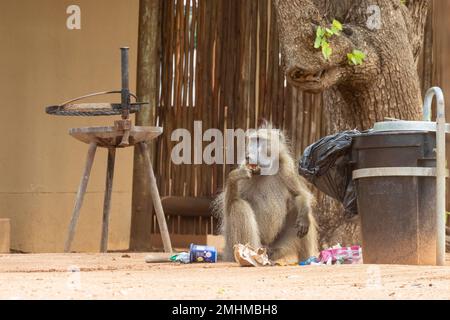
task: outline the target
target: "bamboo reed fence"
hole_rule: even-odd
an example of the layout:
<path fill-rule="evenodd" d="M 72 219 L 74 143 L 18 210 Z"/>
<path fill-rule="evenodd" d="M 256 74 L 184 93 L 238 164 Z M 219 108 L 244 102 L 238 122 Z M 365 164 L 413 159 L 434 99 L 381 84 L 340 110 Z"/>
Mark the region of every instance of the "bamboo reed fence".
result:
<path fill-rule="evenodd" d="M 171 142 L 171 132 L 178 128 L 185 128 L 194 133 L 194 121 L 202 121 L 202 132 L 214 127 L 224 132 L 225 128 L 246 130 L 256 127 L 259 118 L 264 118 L 272 122 L 274 126 L 284 130 L 289 138 L 296 156 L 310 143 L 323 135 L 322 123 L 324 116 L 321 103 L 321 96 L 303 93 L 286 84 L 280 56 L 276 19 L 271 0 L 238 1 L 234 0 L 165 0 L 162 5 L 161 44 L 160 102 L 157 114 L 159 124 L 164 125 L 165 135 L 159 140 L 157 148 L 156 172 L 161 193 L 165 196 L 181 196 L 212 197 L 220 191 L 227 173 L 232 169 L 232 165 L 207 165 L 203 164 L 175 165 L 171 162 L 171 151 L 176 142 Z M 215 219 L 185 218 L 180 223 L 180 217 L 169 217 L 169 225 L 175 233 L 215 233 Z"/>
<path fill-rule="evenodd" d="M 158 123 L 164 127 L 165 133 L 156 146 L 156 174 L 162 196 L 179 196 L 212 197 L 221 191 L 227 173 L 232 169 L 232 165 L 207 165 L 203 164 L 175 165 L 171 162 L 171 150 L 178 143 L 170 141 L 173 129 L 185 128 L 194 133 L 194 121 L 202 121 L 202 132 L 215 127 L 223 132 L 225 128 L 242 129 L 255 128 L 260 117 L 272 122 L 275 127 L 284 130 L 291 143 L 293 154 L 298 158 L 306 146 L 328 133 L 326 127 L 327 115 L 323 112 L 321 95 L 304 93 L 287 84 L 284 76 L 278 38 L 276 17 L 270 0 L 163 0 L 161 7 L 161 41 L 159 85 L 160 98 L 157 113 Z M 197 217 L 169 217 L 168 224 L 172 233 L 183 234 L 216 234 L 216 221 L 212 217 L 208 219 Z M 425 87 L 432 81 L 427 70 L 431 66 L 425 56 L 421 61 L 420 68 Z M 432 38 L 431 21 L 428 25 L 428 33 Z M 153 223 L 155 233 L 158 223 Z M 210 142 L 202 144 L 204 148 Z"/>

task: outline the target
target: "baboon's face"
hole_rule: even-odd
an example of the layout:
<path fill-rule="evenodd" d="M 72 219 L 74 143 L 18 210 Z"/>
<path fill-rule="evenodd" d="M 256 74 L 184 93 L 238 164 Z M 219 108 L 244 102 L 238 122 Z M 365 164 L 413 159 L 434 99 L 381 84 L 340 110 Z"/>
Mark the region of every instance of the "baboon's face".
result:
<path fill-rule="evenodd" d="M 246 159 L 249 164 L 257 165 L 266 172 L 267 175 L 272 175 L 277 173 L 273 170 L 278 170 L 278 166 L 280 147 L 280 135 L 278 130 L 270 129 L 258 129 L 248 135 L 246 147 Z"/>

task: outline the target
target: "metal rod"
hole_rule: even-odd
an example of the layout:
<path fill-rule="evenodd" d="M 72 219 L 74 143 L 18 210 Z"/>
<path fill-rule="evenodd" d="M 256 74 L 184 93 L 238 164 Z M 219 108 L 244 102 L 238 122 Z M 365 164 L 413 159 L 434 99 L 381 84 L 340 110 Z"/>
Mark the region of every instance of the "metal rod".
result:
<path fill-rule="evenodd" d="M 58 105 L 60 107 L 62 107 L 72 102 L 78 101 L 87 98 L 102 95 L 115 94 L 122 93 L 122 91 L 120 90 L 115 90 L 111 91 L 105 91 L 93 93 L 81 96 L 64 102 Z M 130 92 L 129 91 L 129 95 L 135 99 L 137 103 L 137 96 L 134 94 Z"/>
<path fill-rule="evenodd" d="M 140 144 L 141 151 L 145 158 L 145 162 L 147 165 L 147 172 L 149 180 L 150 194 L 152 199 L 156 214 L 161 235 L 165 252 L 172 252 L 172 247 L 168 229 L 160 197 L 153 169 L 148 147 L 145 142 L 141 142 Z"/>
<path fill-rule="evenodd" d="M 352 176 L 353 180 L 375 177 L 437 177 L 437 172 L 436 168 L 414 167 L 382 167 L 380 168 L 370 168 L 355 170 L 353 171 Z M 446 170 L 446 177 L 450 176 L 448 170 Z"/>
<path fill-rule="evenodd" d="M 433 87 L 427 91 L 424 103 L 424 119 L 427 121 L 431 121 L 431 108 L 434 96 L 436 97 L 437 103 L 437 111 L 436 154 L 437 161 L 436 168 L 436 219 L 437 227 L 436 260 L 437 265 L 441 266 L 445 266 L 446 242 L 445 236 L 446 234 L 446 165 L 446 141 L 445 128 L 446 124 L 445 113 L 445 102 L 443 93 L 441 89 L 437 87 Z"/>
<path fill-rule="evenodd" d="M 80 184 L 77 193 L 75 206 L 73 210 L 72 217 L 69 226 L 68 232 L 68 236 L 66 240 L 64 252 L 68 253 L 70 251 L 74 236 L 76 227 L 80 214 L 80 210 L 82 206 L 88 183 L 92 166 L 94 160 L 97 147 L 96 143 L 92 142 L 89 147 L 84 170 Z"/>
<path fill-rule="evenodd" d="M 62 107 L 72 102 L 78 101 L 83 99 L 95 96 L 111 94 L 114 94 L 121 93 L 121 91 L 117 91 L 117 90 L 115 91 L 105 91 L 93 93 L 81 96 L 64 102 L 59 105 L 59 107 Z"/>
<path fill-rule="evenodd" d="M 129 79 L 129 48 L 124 46 L 121 50 L 121 75 L 122 87 L 121 92 L 122 114 L 122 119 L 128 119 L 129 115 L 130 100 Z"/>
<path fill-rule="evenodd" d="M 102 223 L 102 231 L 100 247 L 100 251 L 103 253 L 107 252 L 108 241 L 109 227 L 109 223 L 111 204 L 112 191 L 114 172 L 115 161 L 115 157 L 116 149 L 114 148 L 109 148 L 108 151 L 107 169 L 106 178 L 105 192 L 104 199 L 103 216 Z"/>

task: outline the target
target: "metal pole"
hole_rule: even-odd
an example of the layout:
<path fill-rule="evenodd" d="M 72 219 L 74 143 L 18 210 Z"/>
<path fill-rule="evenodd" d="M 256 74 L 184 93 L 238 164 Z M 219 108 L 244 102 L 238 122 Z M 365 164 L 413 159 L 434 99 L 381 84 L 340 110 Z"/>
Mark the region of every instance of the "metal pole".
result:
<path fill-rule="evenodd" d="M 436 169 L 436 218 L 437 227 L 436 260 L 437 265 L 441 266 L 445 266 L 446 244 L 446 172 L 446 135 L 445 102 L 442 90 L 436 86 L 427 91 L 424 103 L 424 117 L 426 121 L 431 121 L 431 108 L 433 99 L 435 96 L 437 101 L 436 142 L 436 156 L 437 160 Z"/>
<path fill-rule="evenodd" d="M 129 115 L 130 100 L 129 79 L 129 47 L 121 47 L 121 74 L 122 86 L 121 93 L 122 115 L 122 119 L 128 119 Z"/>

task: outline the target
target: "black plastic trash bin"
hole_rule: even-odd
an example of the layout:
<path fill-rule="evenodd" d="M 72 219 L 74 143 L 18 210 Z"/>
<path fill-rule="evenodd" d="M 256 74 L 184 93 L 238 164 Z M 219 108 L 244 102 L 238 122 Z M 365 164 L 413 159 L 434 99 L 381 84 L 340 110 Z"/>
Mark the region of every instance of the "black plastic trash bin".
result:
<path fill-rule="evenodd" d="M 436 265 L 436 178 L 430 175 L 430 168 L 436 168 L 436 133 L 428 131 L 391 131 L 389 132 L 371 132 L 355 137 L 352 152 L 352 164 L 357 171 L 352 171 L 356 186 L 358 211 L 361 217 L 362 237 L 364 256 L 364 263 L 377 264 Z M 389 170 L 395 171 L 395 175 L 389 176 Z M 447 151 L 449 145 L 447 140 Z"/>

